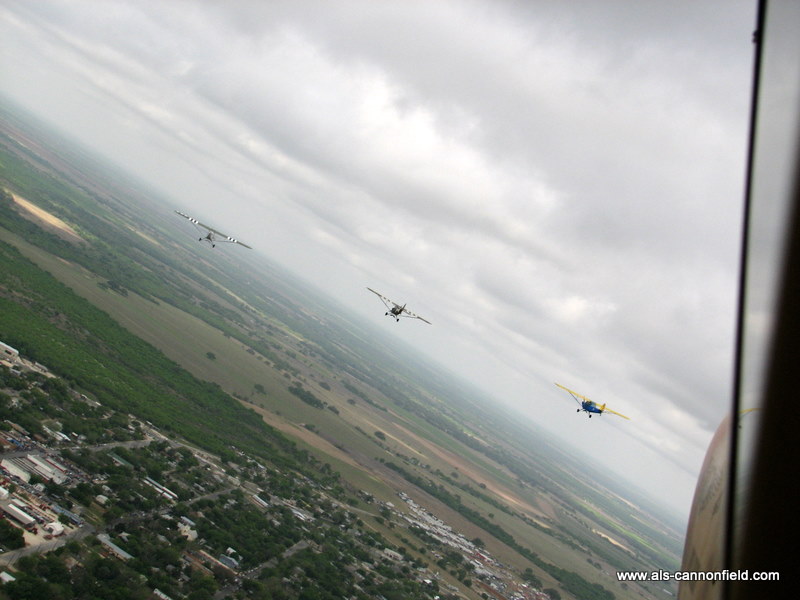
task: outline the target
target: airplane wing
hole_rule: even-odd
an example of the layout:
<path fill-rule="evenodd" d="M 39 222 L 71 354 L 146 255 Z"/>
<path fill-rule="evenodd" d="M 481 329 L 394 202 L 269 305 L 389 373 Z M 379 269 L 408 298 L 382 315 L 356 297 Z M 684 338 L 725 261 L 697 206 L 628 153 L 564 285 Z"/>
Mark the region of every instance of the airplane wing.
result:
<path fill-rule="evenodd" d="M 218 238 L 214 241 L 219 242 L 225 242 L 234 243 L 249 249 L 253 248 L 237 239 L 236 239 L 229 236 L 225 236 L 225 239 L 220 239 Z M 225 234 L 220 234 L 223 235 Z"/>
<path fill-rule="evenodd" d="M 411 312 L 406 309 L 404 309 L 400 316 L 405 317 L 417 319 L 422 321 L 428 324 L 431 324 L 431 322 Z"/>
<path fill-rule="evenodd" d="M 626 419 L 630 421 L 630 417 L 628 417 L 620 413 L 615 411 L 608 408 L 606 408 L 601 412 L 606 412 L 611 413 Z"/>
<path fill-rule="evenodd" d="M 555 385 L 571 394 L 574 400 L 579 404 L 581 404 L 581 400 L 590 402 L 593 405 L 599 408 L 601 408 L 597 403 L 584 396 L 573 391 L 560 384 L 555 383 Z M 627 416 L 615 411 L 608 408 L 602 408 L 602 413 L 608 412 L 629 420 L 631 419 Z"/>
<path fill-rule="evenodd" d="M 387 308 L 391 309 L 396 308 L 402 308 L 402 310 L 398 316 L 399 317 L 411 318 L 418 319 L 426 323 L 431 324 L 429 321 L 421 317 L 402 307 L 393 301 L 376 291 L 371 288 L 367 287 L 368 290 L 378 296 Z"/>
<path fill-rule="evenodd" d="M 196 219 L 186 214 L 176 210 L 175 212 L 181 216 L 187 219 L 195 225 L 203 228 L 216 234 L 221 237 L 214 240 L 216 242 L 220 242 L 235 243 L 249 249 L 252 249 L 252 247 L 209 226 L 200 222 Z"/>
<path fill-rule="evenodd" d="M 571 390 L 560 384 L 555 383 L 556 386 L 568 392 L 579 405 L 581 404 L 581 400 L 588 401 L 593 403 L 593 401 L 578 393 Z"/>
<path fill-rule="evenodd" d="M 205 228 L 207 230 L 215 231 L 215 233 L 219 233 L 214 230 L 210 227 L 200 222 L 196 219 L 182 212 L 176 210 L 175 212 L 179 215 L 185 218 L 191 222 L 195 225 Z"/>
<path fill-rule="evenodd" d="M 390 309 L 398 305 L 389 299 L 378 292 L 368 287 L 366 288 L 379 297 L 386 307 Z"/>
<path fill-rule="evenodd" d="M 215 242 L 222 242 L 235 243 L 239 245 L 243 246 L 249 249 L 253 249 L 251 247 L 238 240 L 211 227 L 195 221 L 193 221 L 205 228 L 222 237 L 217 239 L 216 237 Z"/>

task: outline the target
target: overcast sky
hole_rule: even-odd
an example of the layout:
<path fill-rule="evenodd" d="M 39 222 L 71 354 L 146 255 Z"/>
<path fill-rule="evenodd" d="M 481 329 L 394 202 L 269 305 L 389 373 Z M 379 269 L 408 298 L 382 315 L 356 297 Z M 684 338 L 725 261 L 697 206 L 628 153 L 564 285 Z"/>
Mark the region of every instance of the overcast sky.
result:
<path fill-rule="evenodd" d="M 0 92 L 159 188 L 173 206 L 235 236 L 322 288 L 363 318 L 373 320 L 590 454 L 686 516 L 707 444 L 728 408 L 750 87 L 754 1 L 421 2 L 325 2 L 0 0 Z M 556 381 L 633 418 L 629 421 L 580 417 Z M 435 323 L 391 322 L 365 286 L 372 287 Z"/>

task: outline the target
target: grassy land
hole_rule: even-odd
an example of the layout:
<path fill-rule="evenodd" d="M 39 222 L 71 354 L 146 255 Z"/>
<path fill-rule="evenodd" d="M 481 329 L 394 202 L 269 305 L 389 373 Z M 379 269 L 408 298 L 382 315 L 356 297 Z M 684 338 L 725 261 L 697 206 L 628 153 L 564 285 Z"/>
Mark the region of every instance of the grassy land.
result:
<path fill-rule="evenodd" d="M 217 386 L 198 381 L 156 349 L 123 329 L 107 315 L 38 268 L 12 247 L 1 243 L 0 258 L 4 267 L 0 273 L 0 337 L 33 359 L 51 366 L 53 371 L 90 393 L 109 406 L 132 413 L 170 431 L 175 431 L 201 447 L 233 459 L 229 444 L 238 444 L 273 462 L 303 469 L 308 460 L 306 453 L 298 452 L 295 445 L 227 395 Z"/>
<path fill-rule="evenodd" d="M 293 460 L 300 468 L 327 462 L 356 488 L 388 501 L 399 488 L 426 501 L 458 529 L 484 539 L 493 553 L 521 569 L 532 564 L 514 545 L 530 551 L 552 565 L 613 589 L 618 598 L 638 598 L 637 589 L 621 590 L 586 559 L 619 564 L 627 560 L 622 551 L 590 530 L 595 527 L 653 552 L 633 565 L 655 565 L 669 556 L 655 529 L 647 529 L 648 517 L 630 519 L 631 508 L 594 486 L 578 461 L 552 449 L 510 418 L 488 409 L 415 358 L 397 361 L 358 324 L 325 320 L 327 306 L 297 284 L 281 279 L 271 267 L 236 261 L 220 252 L 200 256 L 172 239 L 166 225 L 148 217 L 158 210 L 132 210 L 116 196 L 106 197 L 111 184 L 91 185 L 72 173 L 69 181 L 60 181 L 54 166 L 31 169 L 36 157 L 2 155 L 1 179 L 75 227 L 89 243 L 77 247 L 5 211 L 0 236 L 56 279 L 39 288 L 26 280 L 20 298 L 18 281 L 6 279 L 0 334 L 80 380 L 86 388 L 119 404 L 127 397 L 132 410 L 177 429 L 192 439 L 219 447 L 225 439 L 255 447 L 275 460 Z M 382 465 L 380 461 L 395 463 L 438 486 L 438 498 L 459 497 L 457 505 L 448 505 Z M 34 267 L 4 247 L 20 278 L 40 281 Z M 481 523 L 491 523 L 514 535 L 512 546 L 494 539 Z M 158 402 L 144 402 L 142 380 L 158 393 Z M 291 385 L 319 402 L 318 409 L 288 391 Z M 580 511 L 582 497 L 588 497 L 602 512 Z M 556 507 L 547 517 L 538 509 L 540 500 Z M 548 522 L 550 532 L 530 520 L 531 514 Z M 121 343 L 131 348 L 125 353 L 107 352 Z M 555 575 L 541 575 L 548 584 L 556 585 Z M 81 330 L 91 331 L 93 336 L 72 338 Z M 69 298 L 70 307 L 54 301 L 55 297 Z M 246 403 L 240 406 L 230 400 L 234 394 Z M 188 374 L 216 385 L 200 384 Z"/>
<path fill-rule="evenodd" d="M 249 354 L 243 344 L 195 317 L 167 304 L 147 300 L 132 291 L 124 295 L 99 286 L 106 281 L 76 264 L 64 261 L 26 242 L 18 236 L 0 227 L 0 239 L 11 243 L 36 264 L 91 303 L 111 315 L 124 328 L 161 350 L 165 355 L 179 363 L 196 377 L 216 383 L 231 393 L 249 397 L 253 394 L 254 384 L 259 383 L 281 395 L 286 402 L 291 401 L 289 394 L 282 391 L 283 377 L 254 354 Z M 209 359 L 207 352 L 212 352 L 217 359 Z"/>
<path fill-rule="evenodd" d="M 66 263 L 28 244 L 9 232 L 0 232 L 0 237 L 14 242 L 41 266 L 57 274 L 59 279 L 114 316 L 116 320 L 146 340 L 150 336 L 191 370 L 194 361 L 229 365 L 220 371 L 208 367 L 200 370 L 203 377 L 234 389 L 232 382 L 248 381 L 243 392 L 252 392 L 252 386 L 247 379 L 247 367 L 260 374 L 269 369 L 237 341 L 232 340 L 195 318 L 167 305 L 157 305 L 132 293 L 125 296 L 99 287 L 100 279 L 77 266 Z M 463 457 L 488 480 L 492 480 L 491 470 L 503 473 L 501 468 L 450 438 L 443 444 L 437 430 L 416 415 L 400 409 L 390 412 L 350 405 L 334 393 L 306 380 L 306 386 L 330 403 L 336 402 L 341 415 L 309 407 L 284 391 L 287 379 L 270 368 L 277 375 L 272 379 L 277 385 L 264 384 L 268 392 L 264 397 L 255 396 L 254 400 L 277 412 L 288 422 L 311 424 L 327 437 L 343 441 L 352 453 L 396 459 L 396 454 L 412 456 L 420 453 L 420 446 L 406 436 L 404 428 L 426 439 L 436 439 L 440 454 L 420 454 L 433 471 L 439 469 L 447 472 L 458 467 L 445 459 L 448 454 Z M 481 514 L 494 514 L 492 521 L 507 531 L 512 531 L 519 544 L 586 578 L 597 578 L 596 570 L 571 549 L 539 530 L 520 523 L 518 519 L 457 489 L 449 488 L 464 499 L 464 506 Z M 388 485 L 368 472 L 366 466 L 342 460 L 324 450 L 325 444 L 316 441 L 316 435 L 306 433 L 303 437 L 293 435 L 299 448 L 315 455 L 319 462 L 328 462 L 351 483 L 384 499 L 393 496 Z M 486 533 L 451 509 L 439 508 L 449 514 L 448 519 L 463 530 L 487 538 Z M 225 363 L 209 360 L 202 350 L 210 344 L 223 344 L 214 346 L 226 357 Z M 529 563 L 519 555 L 506 549 L 498 552 L 521 570 Z M 389 435 L 386 442 L 380 442 L 372 435 L 377 429 Z M 511 476 L 505 475 L 504 487 L 519 488 Z M 366 435 L 353 434 L 353 427 L 359 427 Z M 545 580 L 555 585 L 555 580 L 545 575 Z"/>

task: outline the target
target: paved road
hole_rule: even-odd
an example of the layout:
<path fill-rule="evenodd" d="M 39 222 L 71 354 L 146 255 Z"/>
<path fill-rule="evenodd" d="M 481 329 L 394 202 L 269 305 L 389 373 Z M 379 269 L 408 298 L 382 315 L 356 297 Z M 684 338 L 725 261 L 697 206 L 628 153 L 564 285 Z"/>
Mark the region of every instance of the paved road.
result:
<path fill-rule="evenodd" d="M 123 442 L 112 442 L 91 446 L 80 445 L 70 446 L 66 446 L 62 448 L 37 448 L 35 447 L 23 450 L 14 450 L 0 453 L 0 460 L 10 458 L 20 458 L 32 454 L 38 457 L 44 456 L 52 456 L 59 461 L 57 454 L 62 450 L 78 451 L 84 449 L 94 452 L 117 447 L 136 448 L 147 446 L 156 440 L 150 439 L 144 440 L 134 440 Z"/>

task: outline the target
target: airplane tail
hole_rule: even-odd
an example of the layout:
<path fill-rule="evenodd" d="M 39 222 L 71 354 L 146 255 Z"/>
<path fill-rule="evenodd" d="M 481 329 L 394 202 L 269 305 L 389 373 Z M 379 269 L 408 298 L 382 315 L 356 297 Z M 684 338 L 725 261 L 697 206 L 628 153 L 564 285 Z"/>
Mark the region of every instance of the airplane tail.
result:
<path fill-rule="evenodd" d="M 600 410 L 601 412 L 605 410 L 606 404 L 605 402 L 600 408 Z"/>

